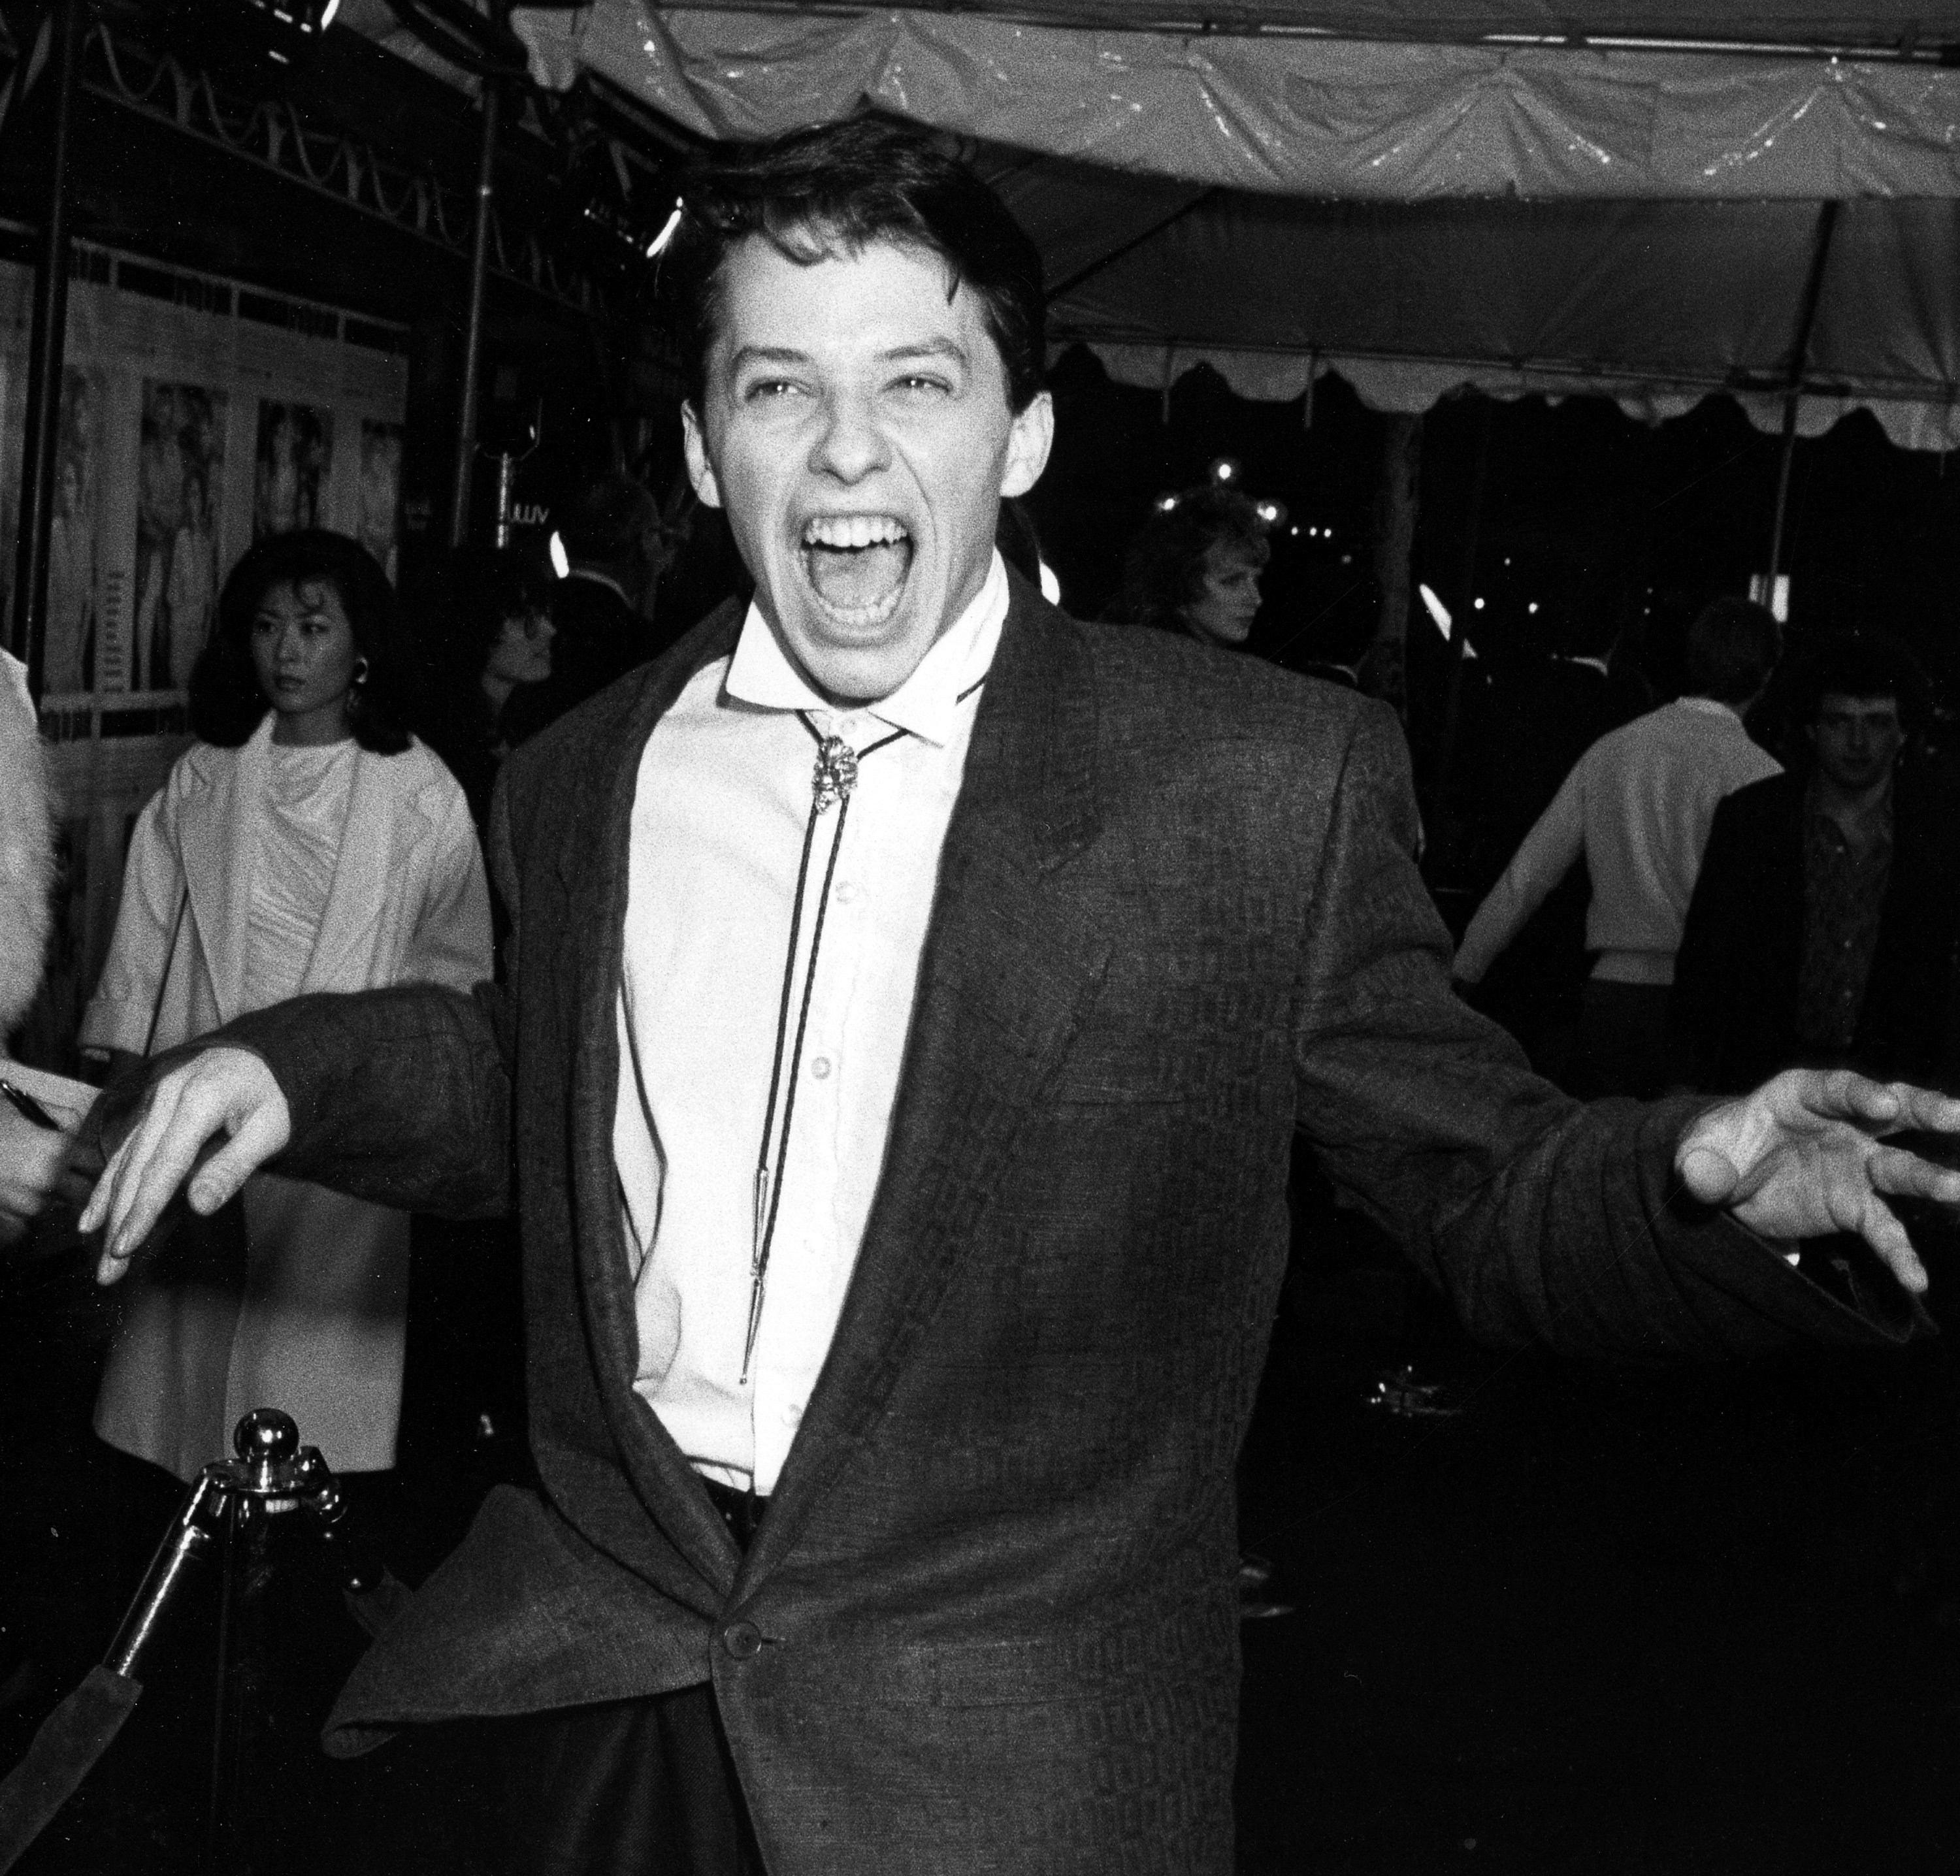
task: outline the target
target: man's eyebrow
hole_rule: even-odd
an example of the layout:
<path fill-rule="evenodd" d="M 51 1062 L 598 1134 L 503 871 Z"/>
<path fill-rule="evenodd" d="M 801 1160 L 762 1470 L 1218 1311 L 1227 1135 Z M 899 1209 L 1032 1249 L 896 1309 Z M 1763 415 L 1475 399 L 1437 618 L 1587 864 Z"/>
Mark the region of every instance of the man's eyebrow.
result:
<path fill-rule="evenodd" d="M 880 355 L 886 362 L 899 362 L 924 358 L 943 358 L 963 364 L 969 361 L 967 349 L 953 338 L 943 336 L 891 348 Z"/>
<path fill-rule="evenodd" d="M 794 348 L 750 344 L 739 348 L 730 358 L 728 368 L 732 374 L 752 364 L 792 364 L 807 362 L 808 355 Z"/>

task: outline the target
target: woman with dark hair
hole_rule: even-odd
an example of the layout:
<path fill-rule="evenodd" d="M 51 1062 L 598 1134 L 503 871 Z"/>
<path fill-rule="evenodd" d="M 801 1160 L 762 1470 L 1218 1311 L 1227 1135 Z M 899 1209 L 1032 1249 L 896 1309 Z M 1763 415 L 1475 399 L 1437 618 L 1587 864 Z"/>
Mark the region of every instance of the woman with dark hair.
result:
<path fill-rule="evenodd" d="M 443 570 L 425 641 L 429 695 L 423 717 L 428 741 L 462 785 L 478 827 L 484 825 L 496 774 L 511 746 L 504 708 L 517 691 L 551 676 L 555 628 L 549 612 L 551 581 L 544 570 L 510 550 L 462 549 L 453 555 Z"/>
<path fill-rule="evenodd" d="M 84 1049 L 112 1058 L 174 1047 L 243 1013 L 296 995 L 425 981 L 466 990 L 490 972 L 490 911 L 479 849 L 462 790 L 404 726 L 405 666 L 392 590 L 370 555 L 346 537 L 310 530 L 262 539 L 243 556 L 222 589 L 217 629 L 191 680 L 191 720 L 199 737 L 140 816 L 131 841 L 114 940 L 81 1033 Z M 301 1182 L 262 1174 L 243 1194 L 243 1254 L 196 1256 L 182 1243 L 159 1253 L 125 1309 L 97 1397 L 96 1429 L 110 1444 L 187 1480 L 229 1450 L 231 1426 L 253 1407 L 283 1407 L 337 1472 L 384 1470 L 394 1464 L 408 1271 L 408 1216 Z"/>
<path fill-rule="evenodd" d="M 1245 644 L 1260 603 L 1259 577 L 1271 555 L 1267 525 L 1254 501 L 1236 490 L 1214 484 L 1163 498 L 1126 552 L 1122 592 L 1108 617 L 1182 633 L 1213 645 L 1236 647 Z"/>

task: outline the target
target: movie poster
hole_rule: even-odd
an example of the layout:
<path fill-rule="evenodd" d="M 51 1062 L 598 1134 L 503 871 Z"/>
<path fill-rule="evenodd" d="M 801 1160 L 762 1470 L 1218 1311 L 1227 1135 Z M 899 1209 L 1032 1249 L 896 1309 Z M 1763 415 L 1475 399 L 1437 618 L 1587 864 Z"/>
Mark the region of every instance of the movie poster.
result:
<path fill-rule="evenodd" d="M 197 385 L 145 379 L 142 385 L 137 482 L 130 690 L 183 691 L 213 622 L 217 588 L 216 521 L 221 508 L 227 393 Z"/>
<path fill-rule="evenodd" d="M 261 400 L 258 422 L 253 539 L 329 524 L 323 509 L 332 472 L 335 412 L 330 409 L 313 405 Z"/>
<path fill-rule="evenodd" d="M 397 545 L 404 427 L 400 424 L 364 418 L 361 422 L 358 485 L 358 537 L 393 583 L 397 578 Z"/>
<path fill-rule="evenodd" d="M 49 551 L 44 695 L 71 695 L 116 683 L 116 675 L 97 671 L 98 542 L 107 400 L 102 372 L 96 368 L 69 365 L 64 371 L 57 428 L 54 490 Z"/>

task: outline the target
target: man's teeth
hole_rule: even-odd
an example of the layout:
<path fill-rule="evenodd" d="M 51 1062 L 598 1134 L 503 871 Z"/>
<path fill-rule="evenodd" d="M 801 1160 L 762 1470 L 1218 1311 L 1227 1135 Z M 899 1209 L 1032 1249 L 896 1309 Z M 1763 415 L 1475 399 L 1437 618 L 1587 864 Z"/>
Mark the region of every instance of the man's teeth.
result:
<path fill-rule="evenodd" d="M 804 523 L 800 557 L 810 591 L 833 626 L 851 632 L 873 629 L 889 620 L 902 600 L 913 556 L 913 542 L 903 523 L 889 514 L 858 514 L 816 516 Z"/>
<path fill-rule="evenodd" d="M 803 544 L 839 549 L 861 548 L 874 545 L 889 545 L 905 539 L 907 530 L 895 517 L 888 515 L 858 514 L 813 517 L 806 523 L 803 536 Z"/>

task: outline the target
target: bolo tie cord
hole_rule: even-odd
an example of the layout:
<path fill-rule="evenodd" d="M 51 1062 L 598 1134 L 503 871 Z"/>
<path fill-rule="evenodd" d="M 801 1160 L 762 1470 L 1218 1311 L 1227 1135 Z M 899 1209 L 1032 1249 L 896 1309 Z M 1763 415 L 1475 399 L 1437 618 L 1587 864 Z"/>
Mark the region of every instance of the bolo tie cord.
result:
<path fill-rule="evenodd" d="M 747 1383 L 759 1328 L 767 1269 L 780 1203 L 794 1109 L 797 1086 L 826 913 L 859 762 L 902 738 L 907 733 L 899 729 L 858 752 L 841 738 L 824 736 L 803 711 L 797 717 L 817 744 L 818 754 L 794 895 L 768 1095 L 756 1174 L 752 1285 L 741 1375 L 742 1385 Z M 817 904 L 787 1086 L 783 1084 L 784 1051 L 810 866 L 818 822 L 833 800 L 838 803 L 838 815 Z M 772 1175 L 769 1150 L 779 1092 L 782 1098 L 783 1119 Z"/>
<path fill-rule="evenodd" d="M 795 714 L 818 747 L 812 790 L 794 894 L 769 1088 L 755 1176 L 752 1287 L 740 1384 L 748 1382 L 759 1328 L 767 1270 L 784 1183 L 798 1078 L 827 908 L 859 765 L 864 758 L 902 739 L 908 732 L 899 729 L 858 751 L 840 737 L 824 736 L 803 710 Z M 817 904 L 787 1083 L 784 1080 L 784 1051 L 809 872 L 817 823 L 833 801 L 838 804 L 838 816 Z M 772 1172 L 769 1151 L 779 1093 L 782 1102 L 782 1126 Z M 955 703 L 963 703 L 980 688 L 984 678 L 959 694 Z"/>

